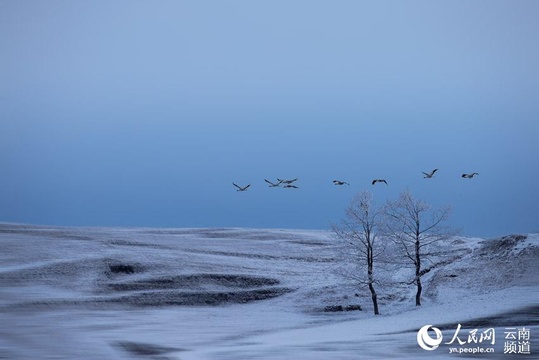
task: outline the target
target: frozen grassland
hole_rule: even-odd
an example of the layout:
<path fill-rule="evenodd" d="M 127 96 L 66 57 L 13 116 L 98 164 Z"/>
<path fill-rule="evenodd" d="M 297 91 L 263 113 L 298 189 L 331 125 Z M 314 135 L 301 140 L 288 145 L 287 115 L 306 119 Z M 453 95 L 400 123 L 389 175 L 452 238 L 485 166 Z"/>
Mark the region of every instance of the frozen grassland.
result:
<path fill-rule="evenodd" d="M 539 278 L 537 267 L 539 256 L 539 235 L 508 236 L 500 239 L 455 238 L 441 245 L 446 259 L 452 259 L 444 266 L 429 265 L 433 268 L 424 277 L 423 307 L 414 306 L 414 285 L 378 286 L 381 316 L 373 316 L 369 290 L 360 288 L 335 274 L 337 258 L 330 232 L 297 230 L 229 229 L 69 228 L 0 224 L 0 359 L 359 359 L 484 358 L 488 359 L 539 358 Z M 435 351 L 426 351 L 417 346 L 416 330 L 429 323 L 443 330 L 444 341 L 450 341 L 458 323 L 462 324 L 461 338 L 465 339 L 470 329 L 496 328 L 495 354 L 449 354 L 449 345 L 443 344 Z M 531 355 L 503 355 L 503 328 L 524 326 L 531 329 Z M 360 306 L 364 311 L 325 312 L 326 306 Z M 395 271 L 395 279 L 402 278 L 407 270 Z"/>

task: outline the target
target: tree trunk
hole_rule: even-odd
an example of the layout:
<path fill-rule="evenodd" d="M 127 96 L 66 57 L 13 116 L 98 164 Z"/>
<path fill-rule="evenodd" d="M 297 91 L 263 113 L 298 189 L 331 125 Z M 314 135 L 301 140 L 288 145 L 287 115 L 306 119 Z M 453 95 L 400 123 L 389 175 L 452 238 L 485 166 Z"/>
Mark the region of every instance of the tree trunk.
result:
<path fill-rule="evenodd" d="M 415 250 L 416 260 L 415 262 L 416 272 L 415 272 L 417 288 L 416 299 L 416 306 L 421 306 L 421 294 L 422 290 L 421 277 L 421 266 L 420 251 L 419 244 L 420 246 L 419 238 L 419 234 L 417 234 L 417 236 L 415 246 Z"/>
<path fill-rule="evenodd" d="M 372 300 L 373 304 L 374 312 L 375 315 L 379 315 L 379 312 L 377 300 L 377 295 L 373 285 L 374 279 L 373 273 L 374 263 L 373 249 L 371 244 L 369 241 L 369 244 L 367 248 L 367 253 L 368 275 L 368 286 L 371 293 Z"/>
<path fill-rule="evenodd" d="M 374 313 L 375 315 L 379 315 L 379 312 L 377 300 L 377 295 L 372 283 L 369 282 L 368 286 L 371 293 L 372 300 L 374 309 Z"/>
<path fill-rule="evenodd" d="M 416 302 L 416 306 L 421 306 L 421 297 L 422 287 L 420 277 L 417 277 L 417 285 Z"/>

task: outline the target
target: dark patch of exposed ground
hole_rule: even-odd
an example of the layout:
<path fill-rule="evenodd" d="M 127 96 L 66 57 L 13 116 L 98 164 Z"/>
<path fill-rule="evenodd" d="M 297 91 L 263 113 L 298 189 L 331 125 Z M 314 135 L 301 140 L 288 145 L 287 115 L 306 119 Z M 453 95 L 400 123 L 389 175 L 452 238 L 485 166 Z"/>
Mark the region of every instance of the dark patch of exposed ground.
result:
<path fill-rule="evenodd" d="M 133 355 L 146 356 L 150 356 L 161 355 L 173 352 L 186 351 L 186 349 L 178 348 L 164 347 L 152 344 L 128 341 L 121 341 L 115 344 L 127 352 Z"/>
<path fill-rule="evenodd" d="M 133 291 L 156 290 L 168 289 L 195 288 L 201 285 L 217 285 L 232 288 L 248 288 L 279 285 L 279 281 L 275 279 L 243 275 L 225 274 L 191 274 L 189 275 L 179 275 L 166 277 L 152 278 L 127 282 L 104 284 L 105 288 L 115 291 Z"/>

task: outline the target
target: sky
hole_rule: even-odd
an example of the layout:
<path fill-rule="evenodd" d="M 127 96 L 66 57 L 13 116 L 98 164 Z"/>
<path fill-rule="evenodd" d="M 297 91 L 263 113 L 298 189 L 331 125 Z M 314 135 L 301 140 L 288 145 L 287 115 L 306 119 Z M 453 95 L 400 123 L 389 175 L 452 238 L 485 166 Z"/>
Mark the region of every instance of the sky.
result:
<path fill-rule="evenodd" d="M 405 190 L 436 208 L 450 203 L 453 209 L 449 223 L 465 235 L 487 237 L 539 231 L 538 155 L 539 151 L 539 2 L 535 1 L 315 1 L 118 1 L 0 0 L 0 222 L 73 226 L 232 227 L 327 229 L 341 219 L 354 194 L 368 189 L 380 205 Z M 296 178 L 299 189 L 269 188 L 263 179 Z M 252 185 L 246 192 L 237 192 L 232 183 Z M 423 179 L 422 171 L 438 170 L 434 179 Z M 373 178 L 385 178 L 389 184 L 370 185 Z M 348 181 L 350 186 L 334 187 L 333 179 Z M 461 173 L 479 172 L 473 179 L 461 179 Z"/>

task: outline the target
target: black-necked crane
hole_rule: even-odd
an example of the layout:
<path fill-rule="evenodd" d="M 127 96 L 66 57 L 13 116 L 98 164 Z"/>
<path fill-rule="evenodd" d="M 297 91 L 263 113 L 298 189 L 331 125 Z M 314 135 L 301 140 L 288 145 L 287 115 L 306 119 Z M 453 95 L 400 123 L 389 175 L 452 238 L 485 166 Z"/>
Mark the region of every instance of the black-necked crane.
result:
<path fill-rule="evenodd" d="M 430 172 L 431 173 L 421 172 L 425 175 L 424 178 L 431 178 L 433 177 L 435 173 L 438 169 L 435 169 Z"/>
<path fill-rule="evenodd" d="M 289 180 L 286 180 L 277 178 L 277 180 L 284 184 L 291 184 L 296 181 L 299 179 L 297 178 Z"/>
<path fill-rule="evenodd" d="M 238 185 L 233 182 L 232 184 L 239 190 L 236 191 L 246 191 L 250 186 L 250 184 L 246 185 L 247 186 L 242 187 Z"/>
<path fill-rule="evenodd" d="M 375 179 L 372 181 L 372 185 L 374 185 L 378 182 L 382 182 L 386 184 L 387 185 L 388 185 L 387 181 L 384 179 Z"/>
<path fill-rule="evenodd" d="M 467 173 L 463 174 L 462 173 L 462 178 L 466 178 L 470 179 L 474 177 L 476 175 L 478 175 L 478 173 L 474 172 L 473 173 L 465 174 Z"/>
<path fill-rule="evenodd" d="M 281 181 L 276 182 L 278 183 L 274 183 L 266 179 L 263 180 L 268 183 L 269 185 L 270 183 L 269 187 L 280 187 L 280 184 L 283 182 Z"/>
<path fill-rule="evenodd" d="M 333 180 L 334 185 L 340 186 L 343 185 L 351 185 L 345 181 Z"/>
<path fill-rule="evenodd" d="M 298 189 L 299 187 L 288 183 L 283 186 L 285 188 L 291 188 Z"/>

